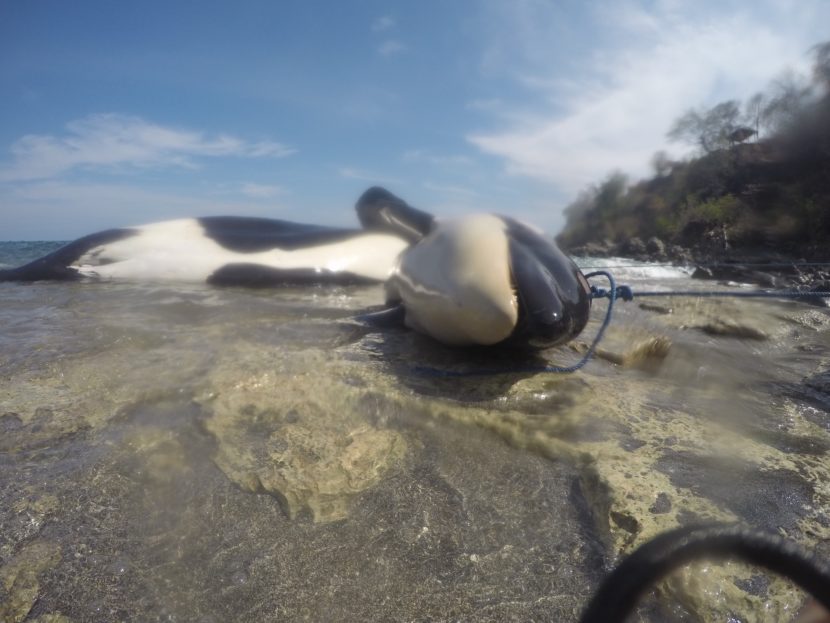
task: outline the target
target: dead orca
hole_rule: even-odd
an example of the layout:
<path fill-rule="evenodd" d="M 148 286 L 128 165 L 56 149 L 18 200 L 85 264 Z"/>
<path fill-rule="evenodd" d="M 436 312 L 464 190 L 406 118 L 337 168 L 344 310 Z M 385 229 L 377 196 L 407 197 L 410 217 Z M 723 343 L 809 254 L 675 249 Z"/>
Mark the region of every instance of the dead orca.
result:
<path fill-rule="evenodd" d="M 355 207 L 363 229 L 340 229 L 260 218 L 216 217 L 171 220 L 137 227 L 109 230 L 84 237 L 26 265 L 0 272 L 0 281 L 24 281 L 81 279 L 139 281 L 184 281 L 233 286 L 270 287 L 284 284 L 385 282 L 389 308 L 384 318 L 397 317 L 408 327 L 450 345 L 490 345 L 508 342 L 543 347 L 565 342 L 580 333 L 589 318 L 591 300 L 588 282 L 573 262 L 559 250 L 553 241 L 537 230 L 510 217 L 487 214 L 444 220 L 412 207 L 383 188 L 372 187 L 361 196 Z"/>
<path fill-rule="evenodd" d="M 201 282 L 218 285 L 265 286 L 304 283 L 359 283 L 384 281 L 390 272 L 398 255 L 409 242 L 402 236 L 380 230 L 339 229 L 261 218 L 233 217 L 206 217 L 173 220 L 129 228 L 109 230 L 81 238 L 50 254 L 18 268 L 0 272 L 0 281 L 22 281 L 88 279 L 104 280 Z"/>

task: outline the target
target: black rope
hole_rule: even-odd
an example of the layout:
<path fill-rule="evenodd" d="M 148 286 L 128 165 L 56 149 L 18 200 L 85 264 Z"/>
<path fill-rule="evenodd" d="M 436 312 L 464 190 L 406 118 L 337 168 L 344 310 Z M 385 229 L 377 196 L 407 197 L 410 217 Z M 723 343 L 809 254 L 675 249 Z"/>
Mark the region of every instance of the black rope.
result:
<path fill-rule="evenodd" d="M 752 531 L 740 526 L 710 525 L 680 528 L 660 535 L 641 546 L 630 555 L 604 580 L 583 612 L 580 623 L 603 623 L 624 621 L 634 609 L 640 598 L 653 584 L 673 570 L 695 560 L 705 559 L 712 560 L 736 559 L 759 566 L 786 577 L 808 593 L 830 612 L 830 568 L 794 544 L 775 535 Z"/>

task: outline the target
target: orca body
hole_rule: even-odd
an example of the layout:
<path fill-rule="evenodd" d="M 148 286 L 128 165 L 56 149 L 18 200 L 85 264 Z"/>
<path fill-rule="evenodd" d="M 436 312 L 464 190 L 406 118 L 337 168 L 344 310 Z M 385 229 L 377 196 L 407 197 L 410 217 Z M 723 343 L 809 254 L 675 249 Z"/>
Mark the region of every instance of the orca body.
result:
<path fill-rule="evenodd" d="M 32 281 L 50 279 L 64 280 L 85 278 L 108 281 L 172 281 L 260 287 L 302 283 L 368 283 L 384 281 L 393 268 L 396 257 L 409 244 L 403 237 L 382 231 L 339 229 L 260 218 L 232 217 L 206 217 L 198 219 L 179 219 L 130 228 L 110 230 L 79 239 L 44 257 L 18 268 L 0 272 L 0 281 Z"/>
<path fill-rule="evenodd" d="M 394 320 L 449 345 L 489 345 L 512 342 L 540 348 L 562 343 L 578 335 L 588 321 L 591 300 L 588 282 L 573 262 L 539 231 L 512 218 L 487 213 L 454 219 L 440 219 L 414 208 L 382 188 L 374 187 L 364 193 L 355 206 L 363 229 L 340 229 L 260 218 L 218 217 L 173 220 L 136 227 L 110 230 L 86 236 L 24 266 L 0 272 L 0 281 L 74 280 L 199 282 L 217 285 L 264 287 L 305 283 L 386 283 L 388 309 L 377 317 L 382 325 Z"/>

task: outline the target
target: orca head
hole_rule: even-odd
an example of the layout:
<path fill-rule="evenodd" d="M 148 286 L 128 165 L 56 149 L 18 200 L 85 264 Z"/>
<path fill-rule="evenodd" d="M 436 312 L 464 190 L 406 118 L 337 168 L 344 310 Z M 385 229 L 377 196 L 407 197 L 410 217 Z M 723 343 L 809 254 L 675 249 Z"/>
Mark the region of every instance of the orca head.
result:
<path fill-rule="evenodd" d="M 388 303 L 402 305 L 405 310 L 405 325 L 450 345 L 491 345 L 504 342 L 540 348 L 564 343 L 579 334 L 586 325 L 590 310 L 590 291 L 586 280 L 574 263 L 560 251 L 553 241 L 530 227 L 512 219 L 493 215 L 475 215 L 457 219 L 433 221 L 431 232 L 403 251 L 396 267 L 386 285 Z"/>
<path fill-rule="evenodd" d="M 395 234 L 412 243 L 417 242 L 429 233 L 433 227 L 434 219 L 432 215 L 412 207 L 404 201 L 382 187 L 371 187 L 361 195 L 355 206 L 360 222 L 364 229 L 382 231 Z"/>
<path fill-rule="evenodd" d="M 589 318 L 591 304 L 590 287 L 586 279 L 575 263 L 558 248 L 554 241 L 528 225 L 507 217 L 503 217 L 509 242 L 511 274 L 519 308 L 519 319 L 511 337 L 511 341 L 536 347 L 548 347 L 564 343 L 576 337 L 584 328 Z"/>

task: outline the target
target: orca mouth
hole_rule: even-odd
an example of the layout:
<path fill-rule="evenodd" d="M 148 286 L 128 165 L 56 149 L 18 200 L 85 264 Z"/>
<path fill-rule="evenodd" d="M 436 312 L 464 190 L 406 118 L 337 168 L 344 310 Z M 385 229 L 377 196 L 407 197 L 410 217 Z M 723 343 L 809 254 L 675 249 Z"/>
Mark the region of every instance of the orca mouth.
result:
<path fill-rule="evenodd" d="M 519 317 L 510 340 L 536 348 L 552 347 L 567 342 L 579 334 L 587 322 L 590 302 L 577 276 L 579 272 L 575 265 L 560 252 L 561 258 L 557 257 L 555 266 L 541 258 L 534 248 L 515 239 L 510 239 L 511 276 L 518 303 Z M 562 278 L 562 267 L 567 269 L 568 281 Z M 568 263 L 561 267 L 562 260 Z"/>
<path fill-rule="evenodd" d="M 518 309 L 519 315 L 516 327 L 511 337 L 534 348 L 543 348 L 555 346 L 569 341 L 576 333 L 573 318 L 566 314 L 553 312 L 548 308 L 536 308 L 530 307 L 527 301 L 520 296 Z"/>

